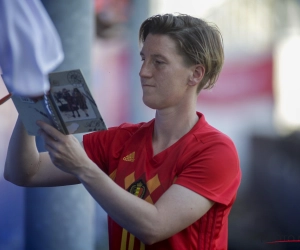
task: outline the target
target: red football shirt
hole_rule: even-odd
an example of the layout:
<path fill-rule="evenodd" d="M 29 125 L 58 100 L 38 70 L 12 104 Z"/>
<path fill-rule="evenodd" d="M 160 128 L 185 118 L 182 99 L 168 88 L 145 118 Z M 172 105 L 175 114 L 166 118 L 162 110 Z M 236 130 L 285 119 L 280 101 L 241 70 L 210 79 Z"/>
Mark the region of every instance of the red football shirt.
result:
<path fill-rule="evenodd" d="M 167 239 L 149 246 L 144 244 L 109 218 L 109 244 L 111 250 L 120 249 L 151 249 L 156 250 L 165 249 L 195 249 L 200 250 L 219 249 L 227 249 L 228 239 L 228 215 L 235 199 L 241 176 L 238 157 L 236 149 L 230 138 L 208 124 L 201 113 L 197 113 L 199 117 L 198 123 L 185 135 L 173 145 L 153 157 L 152 142 L 152 136 L 155 119 L 147 123 L 134 124 L 124 124 L 119 127 L 115 127 L 105 131 L 96 132 L 85 135 L 83 139 L 84 147 L 89 157 L 121 187 L 152 204 L 156 202 L 165 191 L 174 183 L 186 187 L 215 202 L 212 208 L 196 222 L 180 232 Z"/>

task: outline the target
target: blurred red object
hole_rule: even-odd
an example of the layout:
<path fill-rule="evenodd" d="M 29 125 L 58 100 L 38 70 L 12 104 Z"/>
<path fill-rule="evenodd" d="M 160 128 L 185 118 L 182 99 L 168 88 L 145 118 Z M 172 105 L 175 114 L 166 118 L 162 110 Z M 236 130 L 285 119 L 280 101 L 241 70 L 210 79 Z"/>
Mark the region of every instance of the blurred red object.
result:
<path fill-rule="evenodd" d="M 116 27 L 121 24 L 121 25 L 127 22 L 129 13 L 129 9 L 130 5 L 129 0 L 95 0 L 94 3 L 94 8 L 96 20 L 96 32 L 98 37 L 101 38 L 109 38 L 113 35 L 111 31 L 112 30 Z"/>
<path fill-rule="evenodd" d="M 203 90 L 200 94 L 198 101 L 212 103 L 224 103 L 241 102 L 261 96 L 273 97 L 272 79 L 273 71 L 273 60 L 271 55 L 267 55 L 262 57 L 249 59 L 249 58 L 229 62 L 225 62 L 223 69 L 216 84 L 212 90 Z"/>

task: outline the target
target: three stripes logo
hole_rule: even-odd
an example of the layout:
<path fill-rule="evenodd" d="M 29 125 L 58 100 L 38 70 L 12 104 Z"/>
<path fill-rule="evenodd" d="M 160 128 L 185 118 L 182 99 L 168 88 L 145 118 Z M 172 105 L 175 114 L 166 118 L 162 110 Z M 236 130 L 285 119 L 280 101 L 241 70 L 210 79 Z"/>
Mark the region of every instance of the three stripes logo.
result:
<path fill-rule="evenodd" d="M 135 151 L 133 152 L 128 155 L 124 157 L 123 158 L 124 161 L 133 162 L 134 162 L 135 158 Z"/>

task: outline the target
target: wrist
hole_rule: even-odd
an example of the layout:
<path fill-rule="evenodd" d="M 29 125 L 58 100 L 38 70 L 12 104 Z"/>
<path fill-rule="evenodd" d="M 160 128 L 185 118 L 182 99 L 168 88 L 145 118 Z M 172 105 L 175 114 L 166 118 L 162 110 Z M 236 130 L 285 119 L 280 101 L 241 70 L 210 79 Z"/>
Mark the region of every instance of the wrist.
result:
<path fill-rule="evenodd" d="M 95 178 L 98 174 L 100 170 L 101 173 L 101 171 L 97 165 L 94 162 L 90 161 L 84 166 L 79 168 L 78 169 L 74 174 L 81 183 L 85 183 L 88 179 L 93 178 Z"/>

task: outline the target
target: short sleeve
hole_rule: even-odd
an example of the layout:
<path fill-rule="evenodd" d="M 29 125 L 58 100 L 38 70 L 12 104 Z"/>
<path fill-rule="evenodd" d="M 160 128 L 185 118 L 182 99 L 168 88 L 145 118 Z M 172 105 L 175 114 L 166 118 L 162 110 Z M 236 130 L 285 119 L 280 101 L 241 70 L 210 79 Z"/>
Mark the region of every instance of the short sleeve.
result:
<path fill-rule="evenodd" d="M 110 146 L 110 141 L 111 143 L 114 136 L 115 129 L 113 127 L 112 129 L 90 133 L 83 136 L 83 145 L 86 152 L 90 159 L 97 165 L 105 172 L 107 173 L 108 157 L 107 150 Z"/>
<path fill-rule="evenodd" d="M 125 123 L 117 127 L 113 127 L 103 131 L 99 131 L 83 135 L 83 146 L 89 158 L 107 174 L 109 175 L 114 171 L 118 164 L 120 156 L 125 144 L 132 135 L 142 124 L 134 125 Z"/>
<path fill-rule="evenodd" d="M 223 137 L 218 135 L 206 142 L 198 142 L 199 146 L 199 150 L 196 145 L 191 145 L 190 151 L 185 158 L 182 169 L 175 182 L 175 183 L 183 186 L 215 202 L 227 205 L 234 201 L 239 185 L 240 185 L 241 175 L 238 156 L 236 149 L 232 141 L 227 137 Z"/>

